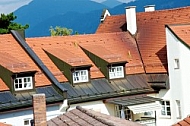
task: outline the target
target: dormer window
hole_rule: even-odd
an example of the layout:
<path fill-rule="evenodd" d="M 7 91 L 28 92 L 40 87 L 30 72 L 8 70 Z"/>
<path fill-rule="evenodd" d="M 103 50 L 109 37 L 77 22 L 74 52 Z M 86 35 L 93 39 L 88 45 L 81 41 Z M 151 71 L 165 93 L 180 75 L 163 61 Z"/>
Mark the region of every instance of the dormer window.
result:
<path fill-rule="evenodd" d="M 109 69 L 109 78 L 112 79 L 119 78 L 123 78 L 124 76 L 124 71 L 123 66 L 111 66 Z"/>
<path fill-rule="evenodd" d="M 89 81 L 88 72 L 88 70 L 76 70 L 75 72 L 74 70 L 73 77 L 73 83 L 87 82 Z"/>
<path fill-rule="evenodd" d="M 28 77 L 19 77 L 14 79 L 14 87 L 15 91 L 17 91 L 29 89 L 33 89 L 33 82 L 32 84 L 33 80 L 32 82 L 32 76 Z"/>

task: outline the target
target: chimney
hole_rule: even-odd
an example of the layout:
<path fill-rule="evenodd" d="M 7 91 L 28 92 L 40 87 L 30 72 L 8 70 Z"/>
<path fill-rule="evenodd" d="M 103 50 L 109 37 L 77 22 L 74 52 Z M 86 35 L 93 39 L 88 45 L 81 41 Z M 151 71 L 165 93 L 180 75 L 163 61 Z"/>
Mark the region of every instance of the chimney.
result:
<path fill-rule="evenodd" d="M 104 9 L 101 15 L 100 22 L 102 23 L 105 19 L 106 17 L 111 15 L 107 9 Z"/>
<path fill-rule="evenodd" d="M 127 25 L 127 29 L 133 36 L 135 34 L 137 30 L 136 17 L 136 6 L 130 6 L 125 8 L 126 10 L 126 17 Z"/>
<path fill-rule="evenodd" d="M 46 105 L 45 94 L 34 94 L 33 97 L 33 114 L 34 122 L 34 126 L 47 126 L 46 117 Z"/>
<path fill-rule="evenodd" d="M 148 6 L 144 6 L 145 10 L 145 12 L 148 12 L 155 11 L 155 5 L 146 5 Z"/>

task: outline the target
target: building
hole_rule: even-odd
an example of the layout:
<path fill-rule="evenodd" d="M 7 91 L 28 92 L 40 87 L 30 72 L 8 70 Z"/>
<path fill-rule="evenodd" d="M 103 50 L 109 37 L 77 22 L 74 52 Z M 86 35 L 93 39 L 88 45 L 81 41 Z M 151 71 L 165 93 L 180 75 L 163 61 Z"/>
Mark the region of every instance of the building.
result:
<path fill-rule="evenodd" d="M 48 120 L 73 109 L 77 106 L 81 106 L 86 109 L 91 109 L 106 114 L 116 116 L 137 122 L 142 124 L 153 125 L 157 124 L 159 126 L 166 124 L 170 125 L 187 116 L 190 112 L 186 103 L 188 94 L 188 86 L 187 67 L 183 63 L 188 64 L 187 56 L 189 47 L 186 27 L 181 26 L 186 37 L 179 32 L 177 27 L 171 24 L 186 24 L 190 22 L 190 7 L 179 8 L 168 10 L 154 11 L 154 6 L 147 6 L 149 11 L 145 12 L 136 13 L 134 6 L 126 8 L 126 14 L 113 16 L 109 15 L 104 18 L 98 28 L 96 34 L 67 36 L 44 37 L 32 38 L 25 38 L 23 33 L 16 31 L 12 31 L 12 34 L 0 35 L 0 79 L 0 122 L 5 122 L 14 125 L 30 125 L 29 121 L 33 119 L 32 108 L 32 94 L 44 93 L 46 95 L 47 111 L 47 118 Z M 182 93 L 180 95 L 176 95 L 177 88 Z M 179 112 L 179 119 L 173 114 Z M 176 45 L 176 41 L 180 44 Z M 177 67 L 174 71 L 173 67 Z M 180 45 L 180 48 L 176 47 Z M 172 66 L 173 62 L 175 66 Z"/>

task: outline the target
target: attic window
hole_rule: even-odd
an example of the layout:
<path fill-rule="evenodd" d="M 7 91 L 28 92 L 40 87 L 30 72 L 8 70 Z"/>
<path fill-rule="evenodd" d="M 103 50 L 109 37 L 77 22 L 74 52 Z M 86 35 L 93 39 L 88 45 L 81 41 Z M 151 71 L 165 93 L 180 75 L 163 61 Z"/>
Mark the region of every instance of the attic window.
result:
<path fill-rule="evenodd" d="M 123 66 L 113 66 L 109 68 L 109 77 L 110 79 L 119 78 L 123 78 L 124 76 L 124 71 Z"/>
<path fill-rule="evenodd" d="M 17 91 L 29 89 L 33 89 L 32 79 L 31 75 L 30 77 L 19 77 L 14 79 L 14 87 L 15 91 Z"/>
<path fill-rule="evenodd" d="M 88 72 L 88 70 L 78 70 L 74 72 L 73 75 L 73 81 L 74 83 L 87 82 L 89 81 Z"/>

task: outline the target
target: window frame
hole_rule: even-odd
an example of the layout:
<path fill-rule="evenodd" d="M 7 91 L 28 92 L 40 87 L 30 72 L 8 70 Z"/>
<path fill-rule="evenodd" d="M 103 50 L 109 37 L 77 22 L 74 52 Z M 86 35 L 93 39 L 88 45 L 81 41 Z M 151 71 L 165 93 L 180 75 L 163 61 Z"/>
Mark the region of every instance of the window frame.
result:
<path fill-rule="evenodd" d="M 163 100 L 165 101 L 160 101 L 160 103 L 162 107 L 161 111 L 160 112 L 161 117 L 166 117 L 170 118 L 171 117 L 171 106 L 169 105 L 171 105 L 169 100 Z M 165 113 L 164 115 L 162 112 L 162 111 Z M 169 111 L 167 109 L 168 107 L 169 109 Z M 168 101 L 169 104 L 167 104 Z M 169 112 L 170 113 L 170 114 L 167 113 Z"/>
<path fill-rule="evenodd" d="M 14 78 L 13 82 L 14 86 L 14 90 L 16 91 L 20 91 L 33 89 L 33 77 L 32 76 L 28 76 L 26 77 L 18 77 Z M 24 86 L 26 85 L 31 85 L 29 86 Z M 29 80 L 29 81 L 26 80 L 30 79 Z M 16 82 L 17 79 L 18 82 Z M 16 85 L 17 85 L 19 86 L 17 87 Z M 21 84 L 21 87 L 19 87 L 20 86 Z"/>
<path fill-rule="evenodd" d="M 110 67 L 109 68 L 109 79 L 123 78 L 124 78 L 124 67 L 122 66 L 112 66 Z M 120 70 L 119 71 L 119 69 L 120 69 Z"/>
<path fill-rule="evenodd" d="M 89 74 L 88 70 L 76 70 L 72 73 L 73 83 L 77 83 L 88 82 L 89 80 Z M 76 74 L 77 72 L 78 74 L 79 75 Z M 79 79 L 76 79 L 77 78 Z"/>

